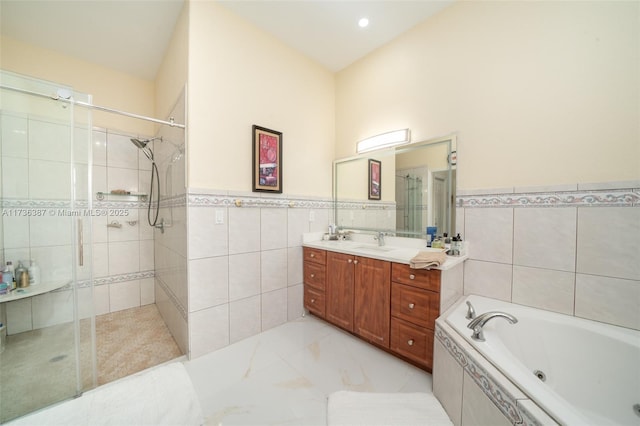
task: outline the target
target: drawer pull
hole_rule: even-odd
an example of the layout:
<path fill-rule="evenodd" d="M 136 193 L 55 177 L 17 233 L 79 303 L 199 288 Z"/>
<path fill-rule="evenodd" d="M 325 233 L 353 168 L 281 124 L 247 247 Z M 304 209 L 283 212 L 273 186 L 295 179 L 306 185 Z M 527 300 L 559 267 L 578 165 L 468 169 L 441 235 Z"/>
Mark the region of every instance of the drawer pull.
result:
<path fill-rule="evenodd" d="M 414 303 L 409 303 L 408 307 L 410 308 L 408 309 L 414 309 L 415 305 Z"/>
<path fill-rule="evenodd" d="M 413 274 L 409 275 L 409 278 L 412 280 L 416 279 L 415 278 L 415 276 L 416 275 Z"/>
<path fill-rule="evenodd" d="M 354 264 L 358 264 L 358 260 L 354 260 Z"/>
<path fill-rule="evenodd" d="M 314 252 L 313 254 L 312 252 L 310 255 L 311 258 L 314 258 L 315 256 Z"/>
<path fill-rule="evenodd" d="M 414 344 L 414 339 L 411 339 L 407 341 L 407 343 L 409 346 L 413 346 Z"/>
<path fill-rule="evenodd" d="M 352 263 L 352 259 L 348 259 L 348 263 Z"/>
<path fill-rule="evenodd" d="M 311 299 L 311 303 L 314 304 L 315 304 L 316 299 Z"/>
<path fill-rule="evenodd" d="M 315 278 L 315 274 L 312 273 L 310 276 L 311 278 Z"/>

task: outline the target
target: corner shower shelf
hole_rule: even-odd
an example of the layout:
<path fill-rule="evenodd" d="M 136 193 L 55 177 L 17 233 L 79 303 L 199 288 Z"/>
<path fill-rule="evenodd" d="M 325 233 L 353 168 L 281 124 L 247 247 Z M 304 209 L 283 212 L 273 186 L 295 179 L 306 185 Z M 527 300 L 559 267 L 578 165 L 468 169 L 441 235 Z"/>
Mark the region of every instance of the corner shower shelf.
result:
<path fill-rule="evenodd" d="M 96 195 L 96 199 L 100 201 L 104 200 L 105 198 L 110 196 L 121 197 L 136 197 L 145 202 L 148 196 L 147 194 L 137 193 L 123 193 L 125 194 L 106 192 L 97 192 Z"/>
<path fill-rule="evenodd" d="M 0 295 L 0 303 L 31 297 L 49 292 L 63 287 L 71 283 L 71 281 L 58 281 L 56 282 L 51 282 L 34 285 L 25 288 L 21 288 L 14 290 L 10 293 L 4 295 Z"/>

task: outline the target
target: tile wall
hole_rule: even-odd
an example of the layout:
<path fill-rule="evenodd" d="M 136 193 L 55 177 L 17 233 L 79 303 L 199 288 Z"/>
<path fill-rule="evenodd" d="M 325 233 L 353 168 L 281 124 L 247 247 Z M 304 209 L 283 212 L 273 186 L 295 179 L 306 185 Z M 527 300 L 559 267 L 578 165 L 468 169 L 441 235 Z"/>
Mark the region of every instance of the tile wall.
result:
<path fill-rule="evenodd" d="M 640 181 L 597 184 L 566 185 L 559 187 L 531 188 L 512 188 L 490 191 L 459 191 L 457 199 L 457 217 L 458 231 L 470 242 L 469 259 L 465 262 L 464 279 L 464 294 L 476 294 L 634 329 L 640 329 L 640 208 Z"/>
<path fill-rule="evenodd" d="M 85 257 L 90 256 L 92 260 L 76 271 L 80 280 L 80 313 L 86 317 L 94 307 L 97 315 L 154 302 L 153 285 L 154 256 L 152 231 L 142 220 L 145 211 L 144 204 L 136 197 L 107 197 L 102 201 L 96 201 L 95 192 L 122 188 L 135 193 L 148 186 L 149 163 L 129 141 L 130 136 L 97 129 L 92 131 L 92 191 L 88 190 L 89 153 L 87 144 L 88 130 L 71 128 L 67 123 L 3 111 L 1 115 L 2 209 L 2 238 L 4 251 L 0 253 L 3 265 L 7 260 L 28 264 L 29 259 L 35 259 L 40 266 L 43 281 L 70 280 L 76 258 L 72 243 L 73 228 L 81 213 L 84 226 L 92 226 L 93 240 L 90 233 L 85 233 Z M 73 296 L 67 289 L 5 304 L 10 335 L 71 320 L 73 316 Z M 87 281 L 90 277 L 90 262 L 93 266 L 95 284 L 93 300 Z M 116 221 L 121 224 L 122 228 L 107 228 L 107 224 Z M 89 195 L 94 199 L 92 210 L 87 209 Z M 73 190 L 79 203 L 69 203 Z M 78 183 L 72 188 L 72 175 Z M 30 214 L 13 214 L 19 210 Z M 76 167 L 71 167 L 72 157 Z"/>

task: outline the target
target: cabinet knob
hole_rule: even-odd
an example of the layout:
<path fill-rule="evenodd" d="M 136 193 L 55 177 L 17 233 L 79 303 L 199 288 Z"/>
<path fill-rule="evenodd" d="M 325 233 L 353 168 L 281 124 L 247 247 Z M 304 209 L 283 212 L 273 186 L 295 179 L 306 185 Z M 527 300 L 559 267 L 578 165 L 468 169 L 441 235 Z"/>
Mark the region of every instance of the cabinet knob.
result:
<path fill-rule="evenodd" d="M 311 299 L 311 303 L 314 304 L 315 304 L 316 299 L 315 301 L 315 299 Z"/>
<path fill-rule="evenodd" d="M 414 303 L 409 303 L 408 307 L 410 308 L 408 309 L 414 309 L 415 305 Z"/>
<path fill-rule="evenodd" d="M 354 260 L 354 264 L 358 264 L 358 260 Z"/>
<path fill-rule="evenodd" d="M 410 346 L 413 346 L 414 344 L 414 339 L 409 339 L 411 340 L 408 340 L 407 344 Z"/>
<path fill-rule="evenodd" d="M 314 252 L 313 254 L 312 252 L 310 255 L 311 258 L 314 258 L 315 256 Z"/>
<path fill-rule="evenodd" d="M 415 275 L 414 274 L 410 274 L 409 277 L 412 281 L 413 280 L 415 279 Z"/>
<path fill-rule="evenodd" d="M 311 278 L 315 278 L 315 274 L 312 273 L 310 276 Z"/>
<path fill-rule="evenodd" d="M 352 263 L 352 259 L 348 259 L 348 263 Z"/>

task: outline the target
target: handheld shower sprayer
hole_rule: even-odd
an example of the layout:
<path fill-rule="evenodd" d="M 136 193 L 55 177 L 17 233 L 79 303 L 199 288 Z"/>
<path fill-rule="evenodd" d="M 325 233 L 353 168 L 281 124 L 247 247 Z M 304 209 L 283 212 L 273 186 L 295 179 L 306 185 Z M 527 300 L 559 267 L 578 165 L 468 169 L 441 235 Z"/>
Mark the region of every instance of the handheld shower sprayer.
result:
<path fill-rule="evenodd" d="M 155 140 L 160 140 L 162 143 L 162 137 L 156 137 L 148 139 L 130 138 L 131 142 L 144 153 L 144 154 L 152 163 L 150 188 L 148 202 L 148 212 L 147 217 L 149 225 L 155 227 L 158 219 L 160 198 L 160 185 L 158 168 L 154 159 L 153 151 L 146 145 Z M 151 207 L 154 189 L 154 179 L 157 183 L 156 184 L 157 193 L 156 198 L 156 209 L 154 219 L 151 218 Z"/>

